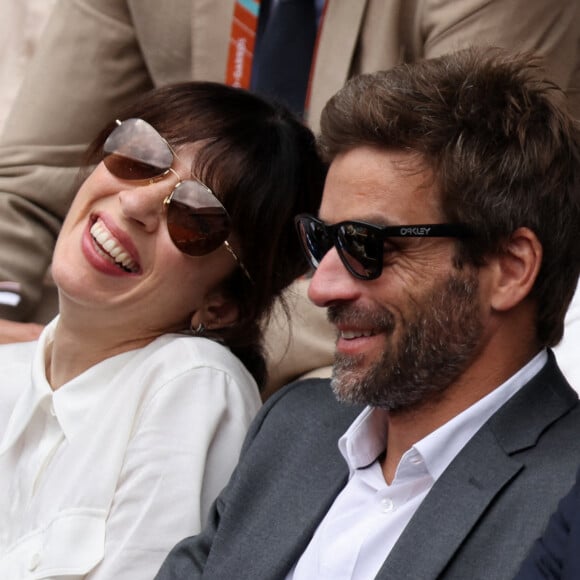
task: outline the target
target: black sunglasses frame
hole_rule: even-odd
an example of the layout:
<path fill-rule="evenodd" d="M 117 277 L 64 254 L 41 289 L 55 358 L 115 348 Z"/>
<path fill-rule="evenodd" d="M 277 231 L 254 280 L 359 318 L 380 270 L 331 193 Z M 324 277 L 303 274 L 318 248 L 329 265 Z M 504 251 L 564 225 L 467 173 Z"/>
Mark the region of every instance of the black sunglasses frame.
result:
<path fill-rule="evenodd" d="M 361 221 L 351 220 L 329 225 L 309 214 L 301 214 L 295 217 L 295 224 L 304 253 L 312 268 L 316 269 L 326 254 L 334 246 L 344 266 L 351 275 L 360 280 L 372 280 L 380 277 L 383 269 L 384 241 L 388 238 L 464 238 L 473 236 L 471 229 L 464 224 L 443 223 L 435 224 L 422 224 L 387 226 L 379 226 Z M 353 251 L 355 233 L 349 232 L 348 228 L 365 236 L 365 253 L 369 249 L 368 244 L 370 242 L 373 255 L 362 256 Z M 312 225 L 322 231 L 328 243 L 321 247 L 320 240 L 309 234 L 312 230 Z M 365 275 L 353 268 L 352 261 L 360 265 L 365 272 Z"/>

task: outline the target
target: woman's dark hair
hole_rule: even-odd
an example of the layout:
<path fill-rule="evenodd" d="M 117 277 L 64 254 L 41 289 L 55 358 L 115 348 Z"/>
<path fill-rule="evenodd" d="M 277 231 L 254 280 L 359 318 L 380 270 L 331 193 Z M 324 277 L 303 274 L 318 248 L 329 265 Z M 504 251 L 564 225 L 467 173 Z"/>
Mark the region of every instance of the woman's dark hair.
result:
<path fill-rule="evenodd" d="M 564 316 L 575 289 L 580 271 L 580 132 L 578 124 L 566 109 L 562 91 L 544 76 L 537 59 L 530 55 L 513 55 L 492 47 L 469 49 L 408 65 L 404 64 L 387 71 L 355 77 L 327 103 L 321 118 L 321 149 L 327 160 L 361 145 L 414 152 L 418 162 L 432 171 L 446 221 L 465 223 L 477 234 L 459 242 L 458 264 L 470 263 L 478 267 L 488 257 L 502 252 L 512 233 L 519 227 L 527 227 L 535 233 L 543 248 L 542 265 L 531 293 L 537 304 L 537 337 L 543 345 L 554 346 L 563 334 Z"/>
<path fill-rule="evenodd" d="M 288 285 L 308 269 L 294 229 L 293 217 L 300 212 L 316 212 L 320 202 L 326 169 L 317 152 L 314 134 L 282 105 L 269 102 L 244 90 L 209 82 L 189 82 L 163 87 L 146 93 L 137 101 L 119 113 L 119 119 L 138 117 L 148 122 L 174 147 L 201 141 L 201 146 L 193 159 L 192 174 L 209 186 L 226 208 L 232 220 L 237 252 L 253 279 L 252 284 L 238 267 L 225 284 L 225 289 L 238 306 L 240 314 L 238 322 L 233 326 L 207 335 L 223 342 L 241 359 L 261 387 L 266 380 L 266 367 L 262 349 L 262 327 L 276 299 Z M 102 144 L 115 125 L 112 121 L 91 145 L 87 160 L 91 164 L 102 159 Z"/>

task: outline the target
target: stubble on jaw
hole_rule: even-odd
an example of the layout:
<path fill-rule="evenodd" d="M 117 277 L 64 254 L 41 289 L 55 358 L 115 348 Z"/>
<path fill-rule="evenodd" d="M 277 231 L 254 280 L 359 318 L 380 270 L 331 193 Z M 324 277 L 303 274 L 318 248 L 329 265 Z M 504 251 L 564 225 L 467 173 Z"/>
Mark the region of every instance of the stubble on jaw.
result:
<path fill-rule="evenodd" d="M 336 396 L 340 401 L 356 404 L 371 405 L 394 413 L 410 411 L 436 400 L 443 395 L 446 390 L 469 366 L 480 343 L 482 332 L 478 296 L 479 286 L 477 274 L 472 268 L 461 271 L 455 271 L 444 280 L 433 286 L 413 303 L 414 310 L 408 311 L 406 319 L 397 319 L 386 307 L 367 310 L 347 305 L 330 306 L 328 316 L 332 323 L 342 320 L 356 321 L 379 330 L 386 338 L 386 347 L 380 358 L 365 368 L 362 356 L 335 355 L 331 385 Z"/>

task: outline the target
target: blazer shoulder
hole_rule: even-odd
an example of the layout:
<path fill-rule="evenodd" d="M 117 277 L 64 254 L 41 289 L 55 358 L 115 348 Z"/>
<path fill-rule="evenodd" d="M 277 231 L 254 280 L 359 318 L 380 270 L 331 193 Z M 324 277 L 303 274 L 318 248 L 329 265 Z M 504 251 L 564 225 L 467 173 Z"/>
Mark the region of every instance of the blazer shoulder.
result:
<path fill-rule="evenodd" d="M 572 432 L 580 432 L 580 426 L 575 428 L 575 421 L 565 416 L 578 411 L 578 395 L 568 383 L 558 367 L 553 353 L 548 351 L 548 360 L 544 367 L 490 419 L 489 424 L 497 440 L 506 452 L 510 454 L 535 446 L 546 432 L 554 431 L 559 433 Z"/>
<path fill-rule="evenodd" d="M 269 447 L 274 441 L 283 446 L 287 443 L 298 445 L 299 441 L 328 441 L 335 446 L 338 439 L 347 429 L 364 407 L 359 405 L 351 405 L 339 402 L 332 391 L 329 379 L 313 378 L 299 380 L 287 385 L 272 395 L 261 408 L 250 427 L 242 453 L 248 448 L 259 441 L 266 442 Z M 279 440 L 279 433 L 284 433 L 284 441 Z"/>
<path fill-rule="evenodd" d="M 302 418 L 310 416 L 317 416 L 321 413 L 330 414 L 336 418 L 344 416 L 348 418 L 355 416 L 363 410 L 364 406 L 348 404 L 338 401 L 332 389 L 330 379 L 326 378 L 310 378 L 295 381 L 287 385 L 274 394 L 266 401 L 263 411 L 264 415 L 276 416 L 280 413 L 287 414 Z"/>

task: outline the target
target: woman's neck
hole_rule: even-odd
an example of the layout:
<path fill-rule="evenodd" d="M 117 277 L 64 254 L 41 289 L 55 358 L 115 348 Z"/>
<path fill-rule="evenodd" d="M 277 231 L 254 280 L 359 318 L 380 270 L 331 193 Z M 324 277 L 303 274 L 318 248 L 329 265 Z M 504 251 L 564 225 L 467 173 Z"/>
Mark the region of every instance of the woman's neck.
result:
<path fill-rule="evenodd" d="M 88 369 L 102 361 L 122 353 L 144 347 L 155 339 L 157 335 L 151 335 L 138 337 L 132 336 L 125 336 L 117 324 L 110 328 L 83 323 L 82 328 L 77 324 L 71 324 L 61 315 L 55 328 L 52 342 L 47 345 L 45 355 L 45 365 L 46 377 L 53 390 L 56 390 Z"/>

